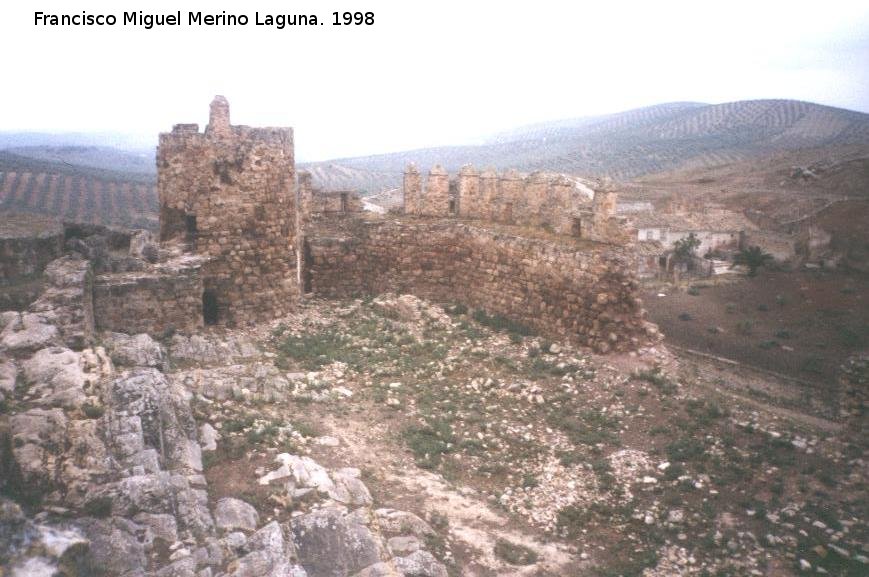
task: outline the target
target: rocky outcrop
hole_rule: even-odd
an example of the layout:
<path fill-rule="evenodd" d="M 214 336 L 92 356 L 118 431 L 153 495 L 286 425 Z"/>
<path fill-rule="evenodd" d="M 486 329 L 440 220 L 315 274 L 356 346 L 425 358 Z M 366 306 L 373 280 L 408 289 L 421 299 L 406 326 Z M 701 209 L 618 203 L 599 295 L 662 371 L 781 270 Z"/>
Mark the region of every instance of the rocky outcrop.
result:
<path fill-rule="evenodd" d="M 51 262 L 46 268 L 45 273 L 47 281 L 47 289 L 30 307 L 30 311 L 41 315 L 59 330 L 63 344 L 73 349 L 80 350 L 92 343 L 94 331 L 94 317 L 92 291 L 93 287 L 92 267 L 89 261 L 73 256 L 67 256 Z"/>
<path fill-rule="evenodd" d="M 387 545 L 387 536 L 378 531 L 371 508 L 373 498 L 355 468 L 326 469 L 307 456 L 280 454 L 277 470 L 260 477 L 261 484 L 280 484 L 285 495 L 285 504 L 304 503 L 303 510 L 288 522 L 270 521 L 264 525 L 256 507 L 236 497 L 225 497 L 211 502 L 202 464 L 202 450 L 215 451 L 221 434 L 208 423 L 197 423 L 191 408 L 192 390 L 220 396 L 222 389 L 197 389 L 203 383 L 186 378 L 167 377 L 168 356 L 163 346 L 145 334 L 105 333 L 104 346 L 75 349 L 63 345 L 72 337 L 77 345 L 87 344 L 84 318 L 68 314 L 88 269 L 76 258 L 50 264 L 60 279 L 76 278 L 75 282 L 56 282 L 39 301 L 40 313 L 2 313 L 0 326 L 0 398 L 10 410 L 0 414 L 0 490 L 26 506 L 0 498 L 0 560 L 9 567 L 9 576 L 66 574 L 111 576 L 205 577 L 317 577 L 348 575 L 440 575 L 435 559 L 428 565 L 425 549 Z M 226 363 L 234 358 L 251 358 L 257 349 L 249 342 L 230 338 L 223 346 L 210 339 L 175 338 L 172 349 L 180 363 Z M 281 392 L 290 392 L 289 381 L 272 370 L 260 375 L 285 382 Z M 233 368 L 189 369 L 179 375 Z M 244 366 L 254 368 L 267 366 L 255 362 Z"/>

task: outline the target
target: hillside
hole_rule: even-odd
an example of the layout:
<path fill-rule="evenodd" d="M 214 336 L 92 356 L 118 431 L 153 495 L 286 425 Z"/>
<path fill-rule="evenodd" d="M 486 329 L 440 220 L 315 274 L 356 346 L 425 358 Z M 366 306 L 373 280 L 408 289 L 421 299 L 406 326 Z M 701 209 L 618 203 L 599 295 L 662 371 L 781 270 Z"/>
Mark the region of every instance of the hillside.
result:
<path fill-rule="evenodd" d="M 466 163 L 502 169 L 512 167 L 525 171 L 542 170 L 587 175 L 608 175 L 618 180 L 627 180 L 645 175 L 689 166 L 704 167 L 747 159 L 759 154 L 807 148 L 869 144 L 869 114 L 793 100 L 756 100 L 710 105 L 695 103 L 670 103 L 603 116 L 550 122 L 519 128 L 497 135 L 484 145 L 430 148 L 364 157 L 341 159 L 303 166 L 316 174 L 315 182 L 327 187 L 337 184 L 373 191 L 399 186 L 404 168 L 409 161 L 424 169 L 438 162 L 453 172 Z"/>
<path fill-rule="evenodd" d="M 4 152 L 30 159 L 75 166 L 88 167 L 106 170 L 143 174 L 152 176 L 156 174 L 155 149 L 128 150 L 104 146 L 65 145 L 59 146 L 53 146 L 32 146 L 8 148 Z"/>
<path fill-rule="evenodd" d="M 70 221 L 140 228 L 157 228 L 157 197 L 155 179 L 150 175 L 104 170 L 28 158 L 0 150 L 0 213 L 18 212 L 51 215 Z"/>

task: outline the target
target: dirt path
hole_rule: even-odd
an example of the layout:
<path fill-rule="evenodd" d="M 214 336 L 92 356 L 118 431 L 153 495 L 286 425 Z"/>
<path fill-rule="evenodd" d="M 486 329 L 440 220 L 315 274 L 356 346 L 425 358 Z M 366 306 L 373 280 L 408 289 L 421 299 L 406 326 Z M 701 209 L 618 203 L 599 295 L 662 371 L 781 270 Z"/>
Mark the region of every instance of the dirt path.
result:
<path fill-rule="evenodd" d="M 531 529 L 517 526 L 516 522 L 489 506 L 483 496 L 471 488 L 453 486 L 441 477 L 416 466 L 409 454 L 385 441 L 392 435 L 387 424 L 368 421 L 360 417 L 374 413 L 366 411 L 342 417 L 327 416 L 323 424 L 331 436 L 340 440 L 340 446 L 322 448 L 314 457 L 324 463 L 334 459 L 336 463 L 375 470 L 375 479 L 366 479 L 380 506 L 412 511 L 429 520 L 433 515 L 445 517 L 448 521 L 450 546 L 466 577 L 516 576 L 545 574 L 565 575 L 591 563 L 576 559 L 568 547 L 561 544 L 544 542 Z M 495 543 L 500 538 L 529 548 L 538 554 L 539 562 L 522 568 L 506 564 L 494 555 Z"/>

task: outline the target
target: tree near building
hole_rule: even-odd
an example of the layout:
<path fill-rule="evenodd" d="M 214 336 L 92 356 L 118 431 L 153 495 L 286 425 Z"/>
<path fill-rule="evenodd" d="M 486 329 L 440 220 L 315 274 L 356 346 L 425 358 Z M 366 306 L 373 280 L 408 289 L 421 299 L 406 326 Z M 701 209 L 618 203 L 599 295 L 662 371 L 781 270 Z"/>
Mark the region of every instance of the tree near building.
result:
<path fill-rule="evenodd" d="M 701 244 L 701 242 L 692 231 L 688 236 L 674 242 L 674 254 L 677 259 L 684 262 L 688 262 L 694 257 L 697 249 Z"/>
<path fill-rule="evenodd" d="M 775 259 L 772 255 L 763 251 L 759 246 L 752 246 L 742 250 L 734 256 L 733 265 L 744 265 L 748 267 L 749 271 L 748 275 L 752 277 L 756 276 L 757 270 L 761 267 L 765 266 Z"/>

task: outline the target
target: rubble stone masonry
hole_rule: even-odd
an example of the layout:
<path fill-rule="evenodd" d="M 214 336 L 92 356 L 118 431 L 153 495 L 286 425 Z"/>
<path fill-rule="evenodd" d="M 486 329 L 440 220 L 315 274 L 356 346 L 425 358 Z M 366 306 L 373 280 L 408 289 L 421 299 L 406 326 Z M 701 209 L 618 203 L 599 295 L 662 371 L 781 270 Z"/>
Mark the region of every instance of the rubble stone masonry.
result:
<path fill-rule="evenodd" d="M 210 258 L 202 270 L 203 290 L 216 300 L 217 322 L 231 324 L 247 324 L 280 316 L 295 307 L 299 295 L 297 278 L 295 176 L 292 128 L 254 128 L 230 125 L 227 101 L 219 95 L 212 103 L 210 121 L 204 133 L 199 133 L 197 125 L 176 125 L 171 133 L 161 134 L 157 153 L 161 232 L 161 240 L 182 239 L 189 243 L 193 252 Z"/>
<path fill-rule="evenodd" d="M 184 255 L 144 271 L 96 275 L 93 288 L 93 299 L 94 319 L 97 329 L 134 334 L 143 332 L 160 337 L 169 331 L 194 332 L 203 327 L 202 297 L 203 289 L 203 258 L 192 255 Z"/>
<path fill-rule="evenodd" d="M 637 282 L 628 271 L 630 267 L 622 250 L 616 247 L 572 239 L 562 242 L 516 236 L 510 233 L 445 219 L 433 220 L 385 219 L 359 222 L 342 234 L 313 234 L 308 237 L 310 288 L 315 296 L 334 297 L 379 293 L 385 291 L 404 292 L 441 302 L 458 302 L 518 321 L 544 334 L 568 338 L 602 352 L 633 349 L 657 334 L 654 327 L 645 322 Z"/>
<path fill-rule="evenodd" d="M 624 245 L 632 239 L 624 218 L 615 215 L 616 193 L 608 189 L 609 185 L 604 183 L 595 192 L 593 200 L 580 191 L 571 179 L 563 175 L 536 172 L 524 176 L 513 168 L 499 175 L 489 168 L 481 174 L 471 165 L 464 165 L 452 183 L 445 170 L 437 164 L 431 170 L 423 188 L 420 183 L 419 173 L 412 164 L 405 172 L 403 192 L 404 196 L 404 214 L 425 217 L 453 217 L 540 228 L 556 233 L 601 242 Z"/>

